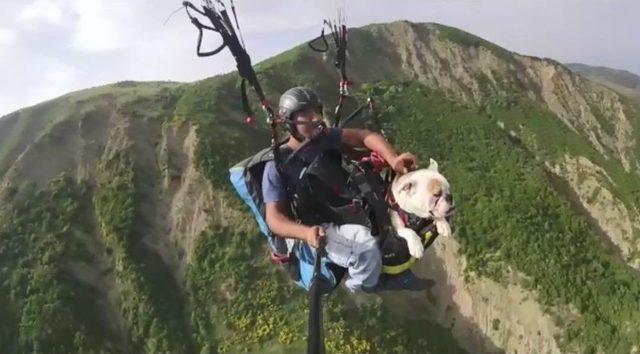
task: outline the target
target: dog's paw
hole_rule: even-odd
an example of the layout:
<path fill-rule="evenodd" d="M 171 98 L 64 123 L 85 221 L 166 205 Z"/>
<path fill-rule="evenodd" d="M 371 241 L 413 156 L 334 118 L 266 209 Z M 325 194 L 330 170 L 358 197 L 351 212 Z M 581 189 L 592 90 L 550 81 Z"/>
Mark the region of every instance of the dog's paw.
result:
<path fill-rule="evenodd" d="M 411 256 L 415 258 L 421 258 L 424 253 L 424 246 L 420 238 L 415 231 L 408 228 L 401 228 L 397 230 L 399 236 L 406 240 L 407 244 L 408 250 Z"/>
<path fill-rule="evenodd" d="M 452 232 L 450 224 L 445 220 L 436 220 L 435 223 L 437 230 L 438 234 L 446 237 L 451 236 Z"/>

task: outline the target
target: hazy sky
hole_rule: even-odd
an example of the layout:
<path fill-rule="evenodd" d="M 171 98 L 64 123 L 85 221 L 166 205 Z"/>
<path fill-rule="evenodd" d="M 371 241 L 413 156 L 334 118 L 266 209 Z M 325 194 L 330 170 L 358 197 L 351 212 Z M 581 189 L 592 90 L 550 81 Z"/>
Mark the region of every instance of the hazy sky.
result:
<path fill-rule="evenodd" d="M 168 15 L 180 6 L 179 0 L 0 0 L 0 116 L 20 108 L 53 98 L 74 90 L 124 80 L 160 80 L 193 81 L 234 69 L 234 64 L 229 53 L 212 58 L 198 58 L 195 54 L 196 31 L 182 11 L 175 14 L 167 24 L 162 25 Z M 563 62 L 576 62 L 613 67 L 640 73 L 640 0 L 346 0 L 235 0 L 245 41 L 255 63 L 319 34 L 322 18 L 334 14 L 336 3 L 346 3 L 348 25 L 353 27 L 402 19 L 418 22 L 437 22 L 461 28 L 519 53 L 553 58 Z M 219 38 L 212 36 L 211 47 Z"/>

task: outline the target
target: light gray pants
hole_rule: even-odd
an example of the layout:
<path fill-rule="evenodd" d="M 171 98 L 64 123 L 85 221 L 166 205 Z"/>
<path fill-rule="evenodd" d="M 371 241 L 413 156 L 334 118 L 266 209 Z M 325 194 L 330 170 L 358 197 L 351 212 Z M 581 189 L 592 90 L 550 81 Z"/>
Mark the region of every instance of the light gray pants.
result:
<path fill-rule="evenodd" d="M 345 286 L 352 292 L 360 290 L 362 286 L 369 287 L 375 286 L 378 280 L 382 267 L 382 257 L 379 248 L 375 239 L 371 234 L 370 229 L 364 226 L 356 224 L 347 224 L 339 226 L 332 223 L 324 223 L 322 225 L 326 232 L 326 244 L 325 249 L 329 260 L 334 263 L 340 266 L 348 269 L 349 277 L 345 282 Z"/>

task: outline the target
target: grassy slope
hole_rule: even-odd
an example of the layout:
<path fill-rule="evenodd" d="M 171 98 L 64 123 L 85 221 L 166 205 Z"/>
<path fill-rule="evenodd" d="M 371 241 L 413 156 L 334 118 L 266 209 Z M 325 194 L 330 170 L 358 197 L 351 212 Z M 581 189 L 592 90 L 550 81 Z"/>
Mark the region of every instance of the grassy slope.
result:
<path fill-rule="evenodd" d="M 87 260 L 91 258 L 88 246 L 91 221 L 84 211 L 90 204 L 88 185 L 78 184 L 69 177 L 62 177 L 41 190 L 36 190 L 34 186 L 26 187 L 21 195 L 11 193 L 4 196 L 3 204 L 12 205 L 0 218 L 0 284 L 3 318 L 0 333 L 0 346 L 4 351 L 31 352 L 77 352 L 91 350 L 114 350 L 113 335 L 101 320 L 100 313 L 91 287 L 67 273 L 64 266 L 71 260 Z"/>
<path fill-rule="evenodd" d="M 396 139 L 405 143 L 404 147 L 421 155 L 422 159 L 433 157 L 440 162 L 445 174 L 452 183 L 460 210 L 456 223 L 470 274 L 480 273 L 498 280 L 511 276 L 509 269 L 514 269 L 526 277 L 525 285 L 537 292 L 540 301 L 554 313 L 553 308 L 572 308 L 581 315 L 577 319 L 557 313 L 556 319 L 566 330 L 561 342 L 565 349 L 581 351 L 629 352 L 639 335 L 640 311 L 637 305 L 640 298 L 640 287 L 635 274 L 630 268 L 610 254 L 581 216 L 572 211 L 568 202 L 553 189 L 541 163 L 516 140 L 497 128 L 496 117 L 525 116 L 530 120 L 544 120 L 549 118 L 547 112 L 534 106 L 490 107 L 492 114 L 471 111 L 449 104 L 439 95 L 414 85 L 395 85 L 380 89 L 388 105 L 383 116 L 392 128 Z M 559 123 L 556 129 L 563 130 Z"/>
<path fill-rule="evenodd" d="M 130 81 L 123 81 L 117 83 L 78 91 L 64 95 L 58 98 L 25 108 L 0 118 L 0 176 L 2 176 L 24 150 L 38 138 L 48 133 L 54 125 L 62 120 L 78 119 L 84 114 L 99 105 L 106 105 L 113 110 L 122 109 L 121 113 L 135 116 L 137 110 L 143 111 L 146 118 L 161 119 L 168 104 L 172 109 L 175 102 L 170 95 L 171 89 L 178 87 L 183 84 L 168 82 L 149 82 L 141 83 Z"/>

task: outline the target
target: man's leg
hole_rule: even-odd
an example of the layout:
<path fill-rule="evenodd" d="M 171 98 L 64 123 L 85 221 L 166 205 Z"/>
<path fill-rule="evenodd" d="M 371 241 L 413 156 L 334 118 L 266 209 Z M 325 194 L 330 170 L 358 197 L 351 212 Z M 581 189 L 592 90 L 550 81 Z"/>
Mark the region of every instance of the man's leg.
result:
<path fill-rule="evenodd" d="M 345 282 L 345 286 L 352 292 L 359 290 L 363 287 L 372 287 L 376 285 L 382 268 L 382 261 L 381 254 L 376 241 L 367 227 L 355 224 L 347 224 L 339 226 L 332 223 L 322 224 L 326 231 L 327 240 L 326 249 L 328 258 L 334 263 L 340 266 L 347 268 L 350 276 Z"/>

